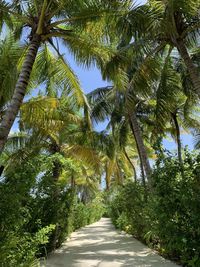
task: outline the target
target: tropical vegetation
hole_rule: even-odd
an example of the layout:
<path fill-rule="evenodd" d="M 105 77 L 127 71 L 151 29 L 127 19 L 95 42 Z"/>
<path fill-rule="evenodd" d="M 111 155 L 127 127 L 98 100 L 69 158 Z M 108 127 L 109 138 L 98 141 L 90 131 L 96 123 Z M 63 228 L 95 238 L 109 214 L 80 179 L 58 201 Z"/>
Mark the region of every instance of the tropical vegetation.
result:
<path fill-rule="evenodd" d="M 184 266 L 198 267 L 200 263 L 199 195 L 200 191 L 199 171 L 200 93 L 200 52 L 199 48 L 200 32 L 200 0 L 149 0 L 144 3 L 135 4 L 130 0 L 59 0 L 10 1 L 0 0 L 0 192 L 1 196 L 0 209 L 0 266 L 39 266 L 39 260 L 60 246 L 72 231 L 98 220 L 104 215 L 109 216 L 117 227 L 131 234 L 155 249 L 161 254 L 180 263 Z M 103 80 L 107 81 L 107 87 L 98 87 L 95 82 L 89 93 L 83 90 L 78 76 L 70 65 L 72 55 L 77 65 L 89 69 L 98 68 Z M 194 151 L 190 151 L 182 142 L 183 136 L 193 136 L 195 147 Z M 174 150 L 164 145 L 170 137 L 176 145 Z M 102 123 L 106 124 L 105 130 L 101 127 Z"/>

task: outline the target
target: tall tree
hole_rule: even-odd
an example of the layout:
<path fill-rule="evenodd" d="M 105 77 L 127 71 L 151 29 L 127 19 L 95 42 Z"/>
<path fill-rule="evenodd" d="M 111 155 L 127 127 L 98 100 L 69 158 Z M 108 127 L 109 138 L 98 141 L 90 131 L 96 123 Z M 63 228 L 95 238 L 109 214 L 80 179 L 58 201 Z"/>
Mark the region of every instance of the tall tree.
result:
<path fill-rule="evenodd" d="M 132 10 L 124 17 L 119 25 L 119 29 L 125 29 L 121 32 L 122 34 L 123 40 L 130 42 L 133 38 L 138 43 L 138 47 L 142 47 L 148 55 L 156 54 L 168 46 L 170 46 L 177 49 L 187 68 L 191 80 L 193 84 L 192 90 L 200 97 L 200 78 L 198 70 L 192 59 L 191 49 L 197 45 L 199 37 L 199 17 L 200 1 L 198 0 L 179 1 L 175 0 L 149 0 L 146 4 L 139 6 L 136 10 Z"/>
<path fill-rule="evenodd" d="M 28 28 L 28 35 L 29 41 L 27 50 L 25 54 L 18 79 L 16 83 L 15 90 L 11 101 L 2 120 L 0 127 L 0 152 L 2 152 L 10 130 L 18 113 L 28 86 L 33 66 L 37 56 L 38 51 L 42 43 L 47 42 L 55 48 L 54 42 L 55 38 L 61 39 L 68 47 L 74 55 L 77 61 L 81 62 L 87 66 L 94 61 L 98 64 L 102 64 L 109 56 L 109 51 L 102 44 L 102 35 L 105 33 L 103 25 L 105 25 L 108 14 L 116 13 L 116 10 L 120 10 L 125 7 L 121 3 L 121 1 L 100 1 L 102 0 L 95 1 L 83 0 L 78 2 L 73 0 L 67 2 L 65 1 L 44 0 L 42 1 L 14 1 L 7 3 L 5 1 L 1 1 L 0 8 L 1 13 L 6 16 L 9 15 L 14 22 L 13 25 L 15 32 L 19 33 L 24 27 Z M 94 31 L 92 27 L 101 27 L 102 31 Z"/>
<path fill-rule="evenodd" d="M 188 133 L 192 133 L 192 130 L 199 127 L 198 118 L 199 117 L 198 110 L 198 102 L 195 98 L 195 94 L 191 90 L 191 81 L 185 68 L 183 65 L 183 63 L 177 54 L 174 54 L 174 57 L 170 56 L 170 48 L 165 57 L 163 56 L 161 68 L 160 78 L 158 83 L 154 87 L 154 92 L 151 97 L 155 100 L 155 105 L 151 111 L 155 114 L 155 118 L 151 116 L 151 120 L 155 122 L 152 130 L 154 137 L 160 135 L 165 136 L 171 134 L 173 138 L 177 144 L 177 149 L 179 161 L 182 171 L 183 169 L 182 149 L 181 138 L 181 131 L 185 131 Z"/>
<path fill-rule="evenodd" d="M 7 106 L 12 97 L 14 88 L 17 78 L 18 73 L 17 68 L 17 64 L 19 60 L 21 57 L 23 51 L 23 47 L 21 46 L 20 46 L 19 42 L 15 41 L 13 35 L 10 33 L 0 40 L 0 63 L 1 61 L 0 68 L 0 111 L 1 117 L 0 115 L 1 119 Z"/>
<path fill-rule="evenodd" d="M 125 94 L 119 91 L 114 87 L 109 87 L 105 88 L 99 88 L 88 95 L 91 105 L 92 109 L 91 115 L 94 121 L 102 121 L 106 119 L 106 117 L 110 121 L 109 125 L 111 126 L 111 132 L 115 135 L 118 128 L 118 132 L 119 131 L 117 135 L 119 139 L 117 143 L 115 138 L 112 146 L 112 143 L 109 150 L 109 154 L 115 147 L 121 147 L 123 154 L 125 158 L 124 161 L 128 160 L 130 165 L 128 157 L 127 159 L 126 147 L 126 143 L 129 138 L 128 138 L 127 134 L 132 130 L 132 134 L 135 141 L 135 145 L 134 150 L 136 147 L 141 163 L 142 169 L 144 168 L 145 164 L 148 160 L 147 152 L 146 148 L 144 144 L 142 132 L 140 126 L 138 122 L 137 114 L 137 110 L 134 111 L 132 103 L 129 112 L 127 110 Z M 141 156 L 146 157 L 146 162 L 143 162 Z M 121 154 L 118 149 L 115 154 Z M 135 174 L 135 168 L 133 168 L 134 176 Z M 144 182 L 146 177 L 143 177 Z M 146 176 L 150 175 L 150 170 L 149 173 Z M 150 168 L 150 166 L 146 166 Z M 147 171 L 147 169 L 144 170 Z"/>
<path fill-rule="evenodd" d="M 120 101 L 122 109 L 121 115 L 126 117 L 130 125 L 133 135 L 135 139 L 141 163 L 142 171 L 150 181 L 151 177 L 151 167 L 149 161 L 147 149 L 144 140 L 141 126 L 137 116 L 137 107 L 138 103 L 142 102 L 151 94 L 153 87 L 153 83 L 158 80 L 159 74 L 159 65 L 158 60 L 150 56 L 146 58 L 143 50 L 138 53 L 136 45 L 133 43 L 129 45 L 125 41 L 121 41 L 121 42 L 118 46 L 118 57 L 113 57 L 109 63 L 105 67 L 104 72 L 106 77 L 111 79 L 114 83 L 113 90 L 113 105 L 118 106 Z M 119 79 L 121 81 L 125 80 L 125 83 L 117 81 Z"/>

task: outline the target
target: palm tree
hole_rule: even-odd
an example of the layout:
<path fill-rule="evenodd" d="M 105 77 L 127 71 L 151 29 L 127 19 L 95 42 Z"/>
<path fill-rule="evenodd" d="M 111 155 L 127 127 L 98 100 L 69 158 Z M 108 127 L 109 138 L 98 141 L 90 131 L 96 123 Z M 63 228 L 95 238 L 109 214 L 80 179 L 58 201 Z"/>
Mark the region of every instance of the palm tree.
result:
<path fill-rule="evenodd" d="M 166 56 L 162 62 L 160 79 L 158 83 L 154 87 L 154 93 L 152 94 L 152 98 L 155 99 L 155 105 L 152 106 L 152 111 L 155 115 L 154 118 L 151 114 L 151 119 L 154 125 L 154 127 L 150 129 L 153 133 L 155 139 L 157 135 L 162 135 L 171 134 L 177 144 L 178 157 L 181 169 L 183 171 L 182 147 L 181 140 L 181 131 L 184 130 L 190 133 L 195 129 L 199 128 L 198 117 L 198 105 L 194 95 L 190 89 L 191 87 L 191 81 L 188 76 L 183 64 L 180 59 L 175 53 L 173 57 L 170 54 L 170 49 L 169 49 Z"/>
<path fill-rule="evenodd" d="M 151 176 L 151 167 L 149 162 L 148 155 L 143 138 L 142 128 L 138 121 L 137 114 L 137 107 L 139 103 L 149 97 L 152 91 L 153 83 L 157 81 L 159 76 L 160 71 L 160 65 L 157 58 L 155 59 L 151 56 L 145 58 L 144 50 L 138 54 L 137 47 L 134 45 L 124 45 L 123 40 L 118 47 L 118 57 L 113 57 L 109 63 L 105 67 L 104 74 L 105 72 L 105 77 L 110 78 L 114 82 L 113 93 L 114 105 L 118 106 L 118 104 L 121 100 L 121 105 L 123 108 L 122 115 L 126 116 L 135 139 L 141 164 L 141 170 L 146 176 L 150 182 Z M 126 83 L 119 83 L 116 77 L 120 77 L 120 80 L 124 79 Z"/>
<path fill-rule="evenodd" d="M 100 161 L 98 155 L 89 144 L 89 139 L 86 144 L 83 137 L 84 135 L 83 128 L 85 128 L 85 121 L 80 112 L 79 105 L 75 103 L 73 96 L 65 97 L 59 99 L 55 97 L 45 97 L 41 96 L 33 98 L 21 106 L 20 115 L 20 124 L 23 129 L 23 133 L 17 135 L 10 138 L 5 147 L 4 154 L 8 153 L 5 172 L 17 164 L 23 164 L 32 157 L 38 157 L 39 154 L 43 159 L 43 164 L 40 166 L 43 178 L 51 181 L 49 185 L 52 189 L 49 193 L 53 206 L 50 215 L 52 221 L 56 226 L 53 236 L 51 238 L 51 249 L 55 249 L 61 240 L 61 234 L 60 229 L 64 226 L 60 224 L 59 219 L 61 215 L 58 206 L 64 196 L 65 192 L 64 188 L 67 189 L 71 188 L 72 194 L 78 194 L 79 191 L 75 190 L 75 186 L 81 189 L 81 193 L 83 187 L 87 187 L 96 189 L 99 182 L 98 177 Z"/>
<path fill-rule="evenodd" d="M 106 175 L 105 176 L 106 190 L 110 190 L 112 184 L 123 185 L 126 180 L 134 178 L 136 181 L 136 173 L 135 166 L 131 159 L 135 154 L 135 150 L 133 151 L 129 149 L 129 142 L 128 137 L 126 133 L 128 129 L 124 129 L 128 125 L 119 125 L 115 124 L 115 129 L 111 128 L 109 133 L 109 130 L 105 131 L 99 133 L 93 132 L 93 139 L 94 145 L 96 149 L 99 153 L 103 169 L 102 170 L 102 176 Z"/>
<path fill-rule="evenodd" d="M 131 110 L 133 111 L 128 110 L 130 111 L 128 112 L 131 129 L 135 139 L 137 146 L 137 148 L 141 164 L 141 168 L 142 174 L 144 170 L 146 175 L 146 176 L 150 181 L 151 173 L 151 169 L 150 164 L 148 158 L 147 152 L 145 147 L 142 135 L 142 132 L 139 125 L 136 113 L 136 110 Z M 144 181 L 144 176 L 143 179 Z"/>
<path fill-rule="evenodd" d="M 159 0 L 150 0 L 144 5 L 140 6 L 135 10 L 129 11 L 119 24 L 119 32 L 122 32 L 122 40 L 127 44 L 134 38 L 134 42 L 138 43 L 138 47 L 145 51 L 147 55 L 155 55 L 159 53 L 168 46 L 177 49 L 186 66 L 193 85 L 192 91 L 200 97 L 200 79 L 197 67 L 194 63 L 190 52 L 192 48 L 197 45 L 199 37 L 199 15 L 200 1 L 188 0 L 189 1 L 165 0 L 167 1 Z M 123 31 L 120 31 L 123 27 Z"/>
<path fill-rule="evenodd" d="M 109 118 L 111 127 L 111 133 L 115 136 L 116 132 L 118 137 L 116 142 L 116 138 L 114 138 L 109 147 L 109 153 L 114 151 L 110 158 L 113 158 L 113 155 L 120 154 L 119 149 L 116 150 L 117 147 L 121 149 L 121 153 L 125 157 L 124 161 L 128 161 L 132 168 L 136 178 L 136 174 L 135 167 L 130 163 L 130 159 L 126 151 L 126 146 L 128 138 L 127 133 L 128 135 L 129 130 L 132 130 L 135 142 L 134 148 L 137 147 L 137 151 L 140 159 L 141 164 L 141 168 L 142 174 L 145 163 L 141 159 L 141 151 L 144 152 L 145 156 L 147 155 L 146 146 L 145 148 L 141 129 L 138 123 L 138 118 L 133 117 L 135 113 L 133 114 L 134 111 L 130 109 L 127 113 L 127 100 L 124 95 L 124 93 L 119 92 L 116 88 L 111 86 L 112 87 L 99 88 L 88 94 L 89 102 L 91 105 L 91 116 L 96 122 L 106 120 L 104 119 Z M 145 178 L 143 174 L 143 182 L 145 185 Z M 111 168 L 115 163 L 110 164 Z M 145 160 L 148 161 L 148 155 Z M 103 139 L 106 140 L 105 136 Z M 133 106 L 131 102 L 131 107 Z M 110 176 L 108 174 L 108 179 Z"/>
<path fill-rule="evenodd" d="M 14 37 L 12 34 L 8 34 L 4 39 L 0 41 L 0 63 L 1 61 L 0 70 L 0 111 L 1 117 L 0 115 L 1 119 L 7 106 L 12 97 L 14 88 L 17 78 L 17 64 L 21 56 L 23 50 L 22 46 L 20 46 L 19 42 L 14 41 Z"/>
<path fill-rule="evenodd" d="M 2 120 L 0 127 L 0 152 L 2 152 L 8 136 L 9 132 L 18 113 L 28 86 L 33 66 L 37 56 L 38 51 L 43 43 L 49 43 L 53 48 L 57 47 L 54 44 L 55 38 L 59 38 L 69 49 L 74 55 L 77 61 L 82 63 L 87 66 L 95 61 L 98 65 L 102 65 L 105 60 L 109 58 L 109 49 L 102 45 L 102 35 L 106 32 L 104 31 L 94 31 L 93 27 L 99 27 L 103 30 L 106 22 L 106 17 L 113 12 L 124 9 L 124 5 L 120 4 L 121 1 L 95 1 L 83 0 L 78 2 L 73 0 L 69 2 L 63 1 L 46 0 L 42 1 L 14 1 L 7 3 L 1 0 L 0 10 L 3 15 L 3 18 L 9 14 L 14 22 L 14 30 L 19 33 L 25 27 L 29 29 L 29 42 L 20 71 L 13 96 Z M 64 62 L 64 60 L 59 53 L 59 55 Z"/>

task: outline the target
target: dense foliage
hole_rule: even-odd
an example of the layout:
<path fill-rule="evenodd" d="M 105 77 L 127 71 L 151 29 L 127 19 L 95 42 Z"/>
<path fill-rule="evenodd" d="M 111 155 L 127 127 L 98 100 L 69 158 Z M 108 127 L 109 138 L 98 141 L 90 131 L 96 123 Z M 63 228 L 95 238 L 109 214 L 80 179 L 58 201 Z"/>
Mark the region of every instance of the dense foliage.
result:
<path fill-rule="evenodd" d="M 87 203 L 83 204 L 77 196 L 76 189 L 72 189 L 69 185 L 56 185 L 50 181 L 50 174 L 38 175 L 38 171 L 39 163 L 37 159 L 33 159 L 13 168 L 7 174 L 0 182 L 0 192 L 1 196 L 0 211 L 0 226 L 1 230 L 0 237 L 0 266 L 31 266 L 31 263 L 38 257 L 43 257 L 47 255 L 47 252 L 60 245 L 71 232 L 85 225 L 99 220 L 103 212 L 103 206 L 101 200 L 101 196 L 93 196 L 91 200 Z M 59 196 L 55 198 L 55 187 L 57 194 L 60 189 Z"/>
<path fill-rule="evenodd" d="M 146 192 L 140 183 L 129 182 L 115 192 L 111 193 L 110 198 L 110 215 L 114 223 L 118 228 L 122 229 L 131 234 L 155 248 L 162 254 L 172 259 L 180 261 L 185 266 L 199 266 L 200 252 L 199 240 L 200 236 L 199 216 L 200 212 L 200 202 L 199 198 L 200 190 L 199 178 L 200 164 L 200 158 L 196 154 L 192 154 L 185 150 L 184 165 L 184 177 L 180 170 L 180 166 L 178 161 L 172 153 L 160 154 L 153 172 L 153 187 L 151 192 Z"/>
<path fill-rule="evenodd" d="M 129 0 L 28 0 L 0 0 L 0 196 L 0 265 L 8 267 L 37 265 L 37 259 L 60 246 L 67 236 L 73 231 L 100 218 L 104 211 L 104 203 L 109 202 L 109 212 L 116 226 L 128 232 L 157 249 L 161 253 L 186 265 L 196 267 L 200 265 L 199 228 L 200 159 L 198 155 L 200 124 L 200 110 L 199 106 L 200 90 L 200 51 L 199 47 L 200 33 L 200 0 L 148 0 L 138 5 Z M 68 62 L 70 53 L 76 63 L 87 68 L 98 67 L 103 79 L 109 81 L 109 86 L 92 90 L 86 95 L 82 90 L 80 81 Z M 182 132 L 196 136 L 196 149 L 194 154 L 190 154 L 187 150 L 183 151 Z M 177 145 L 177 155 L 162 152 L 161 145 L 170 135 Z M 107 122 L 106 128 L 96 132 L 95 126 L 102 122 Z M 102 202 L 102 190 L 106 191 Z M 154 169 L 151 163 L 155 163 Z"/>

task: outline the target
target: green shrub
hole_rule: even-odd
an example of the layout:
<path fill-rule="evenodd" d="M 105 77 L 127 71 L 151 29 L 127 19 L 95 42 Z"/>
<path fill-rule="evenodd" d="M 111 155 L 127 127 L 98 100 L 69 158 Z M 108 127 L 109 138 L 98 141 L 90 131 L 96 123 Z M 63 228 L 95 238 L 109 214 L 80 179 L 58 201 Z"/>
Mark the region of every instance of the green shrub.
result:
<path fill-rule="evenodd" d="M 77 203 L 76 207 L 75 205 L 74 216 L 74 224 L 73 222 L 74 230 L 75 230 L 84 226 L 87 225 L 89 215 L 88 212 L 89 214 L 87 207 L 87 206 L 80 202 L 81 203 Z"/>
<path fill-rule="evenodd" d="M 120 188 L 118 193 L 112 198 L 110 205 L 110 216 L 117 227 L 127 231 L 137 237 L 142 238 L 146 230 L 146 226 L 149 219 L 146 210 L 145 189 L 144 191 L 143 186 L 138 183 L 129 182 Z"/>
<path fill-rule="evenodd" d="M 37 258 L 43 257 L 54 248 L 59 247 L 66 238 L 72 231 L 95 221 L 99 219 L 103 212 L 101 197 L 90 199 L 89 203 L 84 205 L 83 203 L 77 201 L 78 197 L 78 192 L 70 187 L 66 182 L 54 181 L 52 177 L 52 172 L 50 168 L 47 172 L 42 172 L 42 165 L 40 156 L 26 161 L 21 164 L 13 165 L 6 171 L 5 176 L 0 182 L 0 193 L 1 197 L 0 206 L 0 266 L 11 267 L 21 266 L 26 267 L 37 265 Z M 69 178 L 65 177 L 66 181 Z"/>
<path fill-rule="evenodd" d="M 0 247 L 1 254 L 0 255 L 0 266 L 5 267 L 19 266 L 25 267 L 29 267 L 35 260 L 36 255 L 39 253 L 40 246 L 46 245 L 48 242 L 50 233 L 54 230 L 55 226 L 54 225 L 50 225 L 48 226 L 40 229 L 37 233 L 33 234 L 28 233 L 24 232 L 20 234 L 21 233 L 13 232 L 9 232 Z"/>
<path fill-rule="evenodd" d="M 200 267 L 200 196 L 200 157 L 185 151 L 184 164 L 184 176 L 181 171 L 179 163 L 176 157 L 169 153 L 160 155 L 155 167 L 152 175 L 153 187 L 151 191 L 148 195 L 147 202 L 145 199 L 145 192 L 142 185 L 129 182 L 124 187 L 120 187 L 117 192 L 111 193 L 109 207 L 110 211 L 109 213 L 115 225 L 120 228 L 130 233 L 154 247 L 164 254 L 171 258 L 180 261 L 185 266 Z"/>
<path fill-rule="evenodd" d="M 81 202 L 77 202 L 74 209 L 74 224 L 73 222 L 74 230 L 75 230 L 89 224 L 93 223 L 99 220 L 102 216 L 104 212 L 104 209 L 101 197 L 97 196 L 97 197 L 93 199 L 90 203 L 84 204 Z"/>
<path fill-rule="evenodd" d="M 152 207 L 152 220 L 154 221 L 153 230 L 160 240 L 162 251 L 174 258 L 180 258 L 183 263 L 189 266 L 200 266 L 200 242 L 199 244 L 200 236 L 200 199 L 199 197 L 200 193 L 199 172 L 200 162 L 198 156 L 191 154 L 186 151 L 185 153 L 184 166 L 184 175 L 181 174 L 179 164 L 176 158 L 169 154 L 162 159 L 157 165 L 153 174 L 154 186 L 154 191 Z"/>

